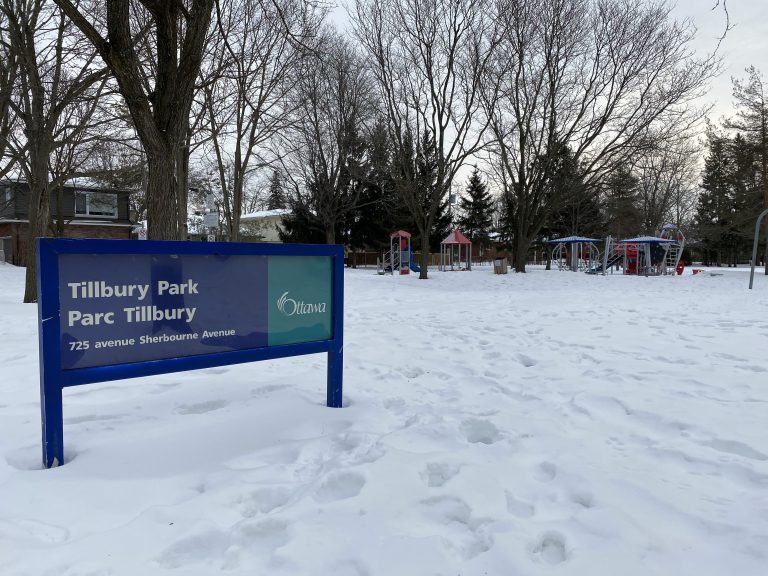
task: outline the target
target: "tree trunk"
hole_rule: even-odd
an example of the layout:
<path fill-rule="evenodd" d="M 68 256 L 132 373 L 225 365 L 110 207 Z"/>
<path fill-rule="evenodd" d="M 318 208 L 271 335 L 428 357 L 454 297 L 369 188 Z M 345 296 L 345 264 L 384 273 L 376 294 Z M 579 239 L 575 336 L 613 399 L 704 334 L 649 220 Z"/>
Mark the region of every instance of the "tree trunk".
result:
<path fill-rule="evenodd" d="M 334 223 L 325 223 L 325 232 L 326 244 L 332 245 L 336 243 L 335 238 L 335 227 Z"/>
<path fill-rule="evenodd" d="M 430 258 L 429 235 L 422 235 L 422 246 L 420 256 L 420 268 L 419 279 L 428 279 L 428 269 Z"/>
<path fill-rule="evenodd" d="M 184 145 L 180 146 L 178 150 L 178 157 L 176 177 L 176 181 L 178 185 L 178 199 L 177 222 L 179 238 L 183 240 L 187 240 L 188 226 L 187 222 L 188 204 L 189 176 L 190 139 L 188 134 Z"/>
<path fill-rule="evenodd" d="M 176 173 L 175 156 L 177 151 L 176 147 L 171 146 L 166 148 L 166 153 L 148 153 L 147 211 L 149 216 L 148 223 L 148 238 L 152 240 L 175 240 L 180 239 L 178 223 L 178 210 L 175 177 Z"/>
<path fill-rule="evenodd" d="M 515 244 L 514 255 L 515 260 L 514 264 L 515 272 L 525 273 L 526 259 L 529 247 L 532 244 L 530 239 L 519 238 Z"/>
<path fill-rule="evenodd" d="M 234 178 L 231 208 L 231 220 L 230 241 L 237 242 L 240 236 L 240 221 L 242 213 L 243 197 L 244 193 L 243 191 L 244 183 L 242 175 L 236 174 Z M 333 227 L 331 227 L 331 240 L 328 242 L 328 231 L 326 226 L 326 241 L 329 245 L 335 243 L 335 236 L 333 233 Z"/>
<path fill-rule="evenodd" d="M 46 179 L 41 180 L 35 179 L 29 183 L 29 220 L 27 250 L 27 262 L 25 280 L 24 303 L 32 303 L 37 301 L 37 261 L 36 238 L 47 235 L 49 227 L 50 202 L 47 187 Z"/>

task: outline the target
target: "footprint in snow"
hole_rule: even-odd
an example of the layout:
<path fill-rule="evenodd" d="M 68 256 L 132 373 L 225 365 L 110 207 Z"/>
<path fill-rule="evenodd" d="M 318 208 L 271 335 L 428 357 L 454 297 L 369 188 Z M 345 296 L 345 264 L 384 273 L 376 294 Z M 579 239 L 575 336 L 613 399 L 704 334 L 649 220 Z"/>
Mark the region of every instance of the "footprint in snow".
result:
<path fill-rule="evenodd" d="M 424 471 L 422 471 L 421 476 L 425 483 L 429 487 L 441 487 L 458 474 L 460 470 L 460 466 L 455 464 L 447 463 L 429 463 Z"/>
<path fill-rule="evenodd" d="M 452 496 L 445 495 L 426 499 L 421 502 L 425 516 L 436 523 L 435 531 L 446 530 L 442 536 L 443 540 L 449 549 L 457 552 L 465 559 L 471 559 L 491 549 L 494 543 L 493 535 L 487 531 L 488 519 L 473 517 L 471 507 L 462 499 Z M 456 530 L 456 528 L 463 528 L 463 530 Z"/>
<path fill-rule="evenodd" d="M 340 472 L 329 475 L 317 489 L 315 493 L 315 499 L 322 503 L 329 503 L 335 501 L 352 498 L 358 496 L 366 482 L 365 477 L 361 474 L 353 472 Z"/>
<path fill-rule="evenodd" d="M 499 440 L 501 435 L 497 427 L 491 421 L 472 418 L 464 421 L 461 425 L 461 429 L 465 436 L 468 442 L 473 443 L 492 444 Z"/>
<path fill-rule="evenodd" d="M 525 367 L 527 368 L 535 366 L 538 362 L 536 360 L 526 355 L 522 354 L 517 354 L 518 361 Z"/>
<path fill-rule="evenodd" d="M 205 530 L 184 537 L 178 540 L 165 549 L 156 560 L 164 568 L 173 569 L 192 564 L 207 563 L 215 558 L 223 556 L 232 541 L 228 535 L 218 530 Z"/>
<path fill-rule="evenodd" d="M 284 487 L 279 486 L 259 488 L 240 498 L 239 503 L 241 506 L 241 515 L 246 518 L 252 518 L 260 514 L 266 514 L 286 504 L 290 501 L 292 495 L 291 491 Z"/>
<path fill-rule="evenodd" d="M 535 512 L 535 508 L 532 504 L 518 500 L 511 492 L 507 491 L 505 492 L 506 498 L 506 503 L 507 511 L 514 516 L 521 518 L 529 518 L 533 516 Z"/>
<path fill-rule="evenodd" d="M 266 518 L 256 521 L 246 521 L 238 524 L 232 535 L 234 542 L 247 552 L 261 558 L 271 555 L 276 550 L 289 542 L 288 525 L 284 520 L 273 518 Z"/>
<path fill-rule="evenodd" d="M 594 507 L 594 496 L 590 492 L 586 491 L 575 491 L 570 494 L 570 500 L 576 504 L 586 509 L 590 509 Z"/>
<path fill-rule="evenodd" d="M 540 463 L 534 472 L 534 477 L 538 480 L 544 482 L 549 482 L 553 480 L 557 475 L 557 467 L 553 464 L 547 461 Z"/>
<path fill-rule="evenodd" d="M 542 535 L 531 547 L 531 553 L 537 561 L 542 561 L 552 566 L 560 564 L 564 562 L 568 559 L 569 555 L 566 545 L 566 541 L 564 536 L 558 532 L 554 531 L 550 531 Z"/>

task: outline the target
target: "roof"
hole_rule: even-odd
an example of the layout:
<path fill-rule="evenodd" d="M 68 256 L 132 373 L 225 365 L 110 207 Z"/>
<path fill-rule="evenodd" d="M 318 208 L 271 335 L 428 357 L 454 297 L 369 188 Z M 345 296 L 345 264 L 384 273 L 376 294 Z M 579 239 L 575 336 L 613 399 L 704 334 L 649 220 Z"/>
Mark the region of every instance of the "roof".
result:
<path fill-rule="evenodd" d="M 258 220 L 273 217 L 280 217 L 285 216 L 291 214 L 291 209 L 274 209 L 268 210 L 258 211 L 241 215 L 240 221 Z"/>
<path fill-rule="evenodd" d="M 448 244 L 471 245 L 471 241 L 464 236 L 458 229 L 454 229 L 440 244 Z"/>
<path fill-rule="evenodd" d="M 651 236 L 642 236 L 639 237 L 621 240 L 618 242 L 623 243 L 652 244 L 662 244 L 660 243 L 668 244 L 674 241 L 668 238 L 663 238 Z"/>
<path fill-rule="evenodd" d="M 575 236 L 571 236 L 567 237 L 559 238 L 546 241 L 546 243 L 555 244 L 561 244 L 559 243 L 568 244 L 580 243 L 593 242 L 601 242 L 602 240 L 585 237 Z"/>
<path fill-rule="evenodd" d="M 403 230 L 396 230 L 390 234 L 390 238 L 401 237 L 407 238 L 411 238 L 412 235 L 408 232 Z"/>

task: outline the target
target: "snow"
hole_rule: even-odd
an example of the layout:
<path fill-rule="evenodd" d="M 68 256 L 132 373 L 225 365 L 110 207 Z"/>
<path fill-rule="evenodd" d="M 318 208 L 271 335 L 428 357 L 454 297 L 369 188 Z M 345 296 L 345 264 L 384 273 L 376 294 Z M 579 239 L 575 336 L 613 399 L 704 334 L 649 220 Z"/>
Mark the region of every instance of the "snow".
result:
<path fill-rule="evenodd" d="M 271 210 L 265 210 L 253 212 L 241 215 L 241 221 L 244 222 L 252 220 L 258 220 L 266 218 L 280 217 L 285 216 L 291 214 L 291 209 L 273 209 Z"/>
<path fill-rule="evenodd" d="M 758 274 L 754 290 L 748 291 L 748 269 L 674 277 L 599 276 L 533 269 L 527 274 L 493 275 L 490 267 L 476 266 L 472 272 L 430 272 L 432 279 L 376 275 L 373 269 L 346 270 L 345 363 L 345 408 L 325 408 L 325 356 L 318 355 L 77 387 L 64 391 L 66 465 L 41 471 L 36 307 L 21 304 L 24 270 L 0 264 L 0 575 L 179 575 L 502 576 L 514 575 L 645 576 L 762 576 L 768 565 L 768 446 L 765 429 L 768 413 L 768 278 Z"/>

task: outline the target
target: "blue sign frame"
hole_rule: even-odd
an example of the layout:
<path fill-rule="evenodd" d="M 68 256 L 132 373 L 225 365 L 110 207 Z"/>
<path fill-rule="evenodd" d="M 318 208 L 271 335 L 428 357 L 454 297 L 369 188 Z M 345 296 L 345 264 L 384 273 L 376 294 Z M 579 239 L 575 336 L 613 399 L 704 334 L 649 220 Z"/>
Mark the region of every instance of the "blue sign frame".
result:
<path fill-rule="evenodd" d="M 67 387 L 116 380 L 324 352 L 328 354 L 326 403 L 328 407 L 342 407 L 343 347 L 344 254 L 343 246 L 251 243 L 215 243 L 180 241 L 147 241 L 38 238 L 37 243 L 37 267 L 39 346 L 43 467 L 49 468 L 64 464 L 63 433 L 63 389 Z M 228 257 L 232 256 L 331 257 L 331 338 L 322 340 L 216 352 L 90 367 L 63 368 L 60 268 L 62 255 L 112 256 L 117 255 L 183 257 L 187 255 Z"/>

